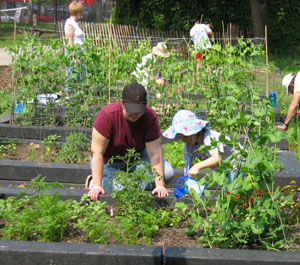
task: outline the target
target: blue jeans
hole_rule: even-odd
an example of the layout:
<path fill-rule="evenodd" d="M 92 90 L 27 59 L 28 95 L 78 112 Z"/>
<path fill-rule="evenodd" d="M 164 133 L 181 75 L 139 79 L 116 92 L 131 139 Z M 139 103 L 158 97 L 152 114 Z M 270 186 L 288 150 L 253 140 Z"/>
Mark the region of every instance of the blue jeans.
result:
<path fill-rule="evenodd" d="M 82 80 L 85 76 L 85 68 L 83 64 L 81 62 L 78 66 L 79 70 L 75 72 L 75 65 L 71 66 L 66 66 L 66 82 L 64 90 L 69 93 L 72 93 L 73 89 L 71 87 L 70 89 L 70 84 L 72 84 L 73 83 L 69 81 L 71 80 L 75 80 L 77 83 L 81 83 Z M 65 50 L 64 53 L 65 56 L 67 56 L 67 50 Z"/>
<path fill-rule="evenodd" d="M 126 171 L 127 168 L 125 163 L 123 162 L 115 162 L 117 163 L 110 164 L 106 164 L 104 167 L 102 179 L 102 185 L 105 190 L 109 190 L 115 189 L 119 190 L 123 188 L 117 183 L 113 182 L 114 174 L 117 170 Z M 164 179 L 165 183 L 167 183 L 173 178 L 174 174 L 174 170 L 173 168 L 168 162 L 163 159 Z M 140 156 L 141 160 L 150 163 L 150 160 L 147 153 L 146 148 L 140 152 Z M 151 190 L 151 188 L 154 184 L 150 186 L 149 188 L 147 184 L 146 190 Z M 133 170 L 135 170 L 139 167 L 143 166 L 144 165 L 139 165 Z M 144 183 L 141 183 L 141 187 L 143 187 Z M 92 164 L 92 158 L 91 160 L 91 166 Z"/>

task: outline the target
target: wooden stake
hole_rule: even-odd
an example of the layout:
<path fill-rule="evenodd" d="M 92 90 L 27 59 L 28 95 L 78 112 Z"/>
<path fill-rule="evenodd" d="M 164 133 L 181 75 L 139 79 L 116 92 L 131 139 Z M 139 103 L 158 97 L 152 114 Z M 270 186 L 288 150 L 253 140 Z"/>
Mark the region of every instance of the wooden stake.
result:
<path fill-rule="evenodd" d="M 265 25 L 265 42 L 266 58 L 266 97 L 269 98 L 269 82 L 268 77 L 269 79 L 268 74 L 268 50 L 267 35 L 267 25 Z"/>
<path fill-rule="evenodd" d="M 112 27 L 112 14 L 110 17 L 110 21 L 109 36 L 109 76 L 108 74 L 109 81 L 108 79 L 109 83 L 109 87 L 108 94 L 109 104 L 110 102 L 110 97 L 111 81 L 111 43 Z"/>
<path fill-rule="evenodd" d="M 12 81 L 12 89 L 11 106 L 11 111 L 10 124 L 13 124 L 14 122 L 14 112 L 15 102 L 16 86 L 15 81 L 14 74 L 12 74 L 12 78 L 11 83 Z M 16 19 L 14 19 L 14 44 L 16 41 Z M 14 68 L 16 68 L 16 54 L 14 54 Z M 20 109 L 20 106 L 19 107 Z"/>
<path fill-rule="evenodd" d="M 223 37 L 222 35 L 224 45 L 223 49 L 224 48 L 226 47 L 225 36 L 224 23 L 224 22 L 222 19 L 222 33 Z"/>

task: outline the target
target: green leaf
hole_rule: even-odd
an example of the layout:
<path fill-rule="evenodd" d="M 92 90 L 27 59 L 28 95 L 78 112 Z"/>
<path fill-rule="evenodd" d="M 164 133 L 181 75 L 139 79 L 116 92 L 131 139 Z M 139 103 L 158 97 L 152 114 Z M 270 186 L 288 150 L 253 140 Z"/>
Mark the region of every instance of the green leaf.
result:
<path fill-rule="evenodd" d="M 251 226 L 251 229 L 254 234 L 259 235 L 263 233 L 264 229 L 264 225 L 259 221 L 255 221 Z"/>
<path fill-rule="evenodd" d="M 264 109 L 260 108 L 255 108 L 254 112 L 255 116 L 260 117 L 264 116 L 266 113 Z"/>
<path fill-rule="evenodd" d="M 271 142 L 276 143 L 278 143 L 283 137 L 285 133 L 282 131 L 276 130 L 276 131 L 269 134 L 268 133 L 268 138 Z"/>
<path fill-rule="evenodd" d="M 273 209 L 266 209 L 266 211 L 269 215 L 274 216 L 276 216 L 276 211 Z"/>
<path fill-rule="evenodd" d="M 295 129 L 294 127 L 290 127 L 287 132 L 286 138 L 289 144 L 291 144 L 295 139 Z"/>

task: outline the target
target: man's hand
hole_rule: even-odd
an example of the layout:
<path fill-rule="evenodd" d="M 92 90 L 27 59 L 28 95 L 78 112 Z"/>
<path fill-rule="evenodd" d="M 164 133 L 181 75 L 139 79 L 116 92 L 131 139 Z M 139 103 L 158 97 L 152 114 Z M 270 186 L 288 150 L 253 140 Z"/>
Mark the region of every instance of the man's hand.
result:
<path fill-rule="evenodd" d="M 103 187 L 99 186 L 95 186 L 93 187 L 92 187 L 88 193 L 89 198 L 94 201 L 98 200 L 98 196 L 101 194 L 105 195 L 103 194 L 105 194 L 105 189 L 104 191 Z"/>
<path fill-rule="evenodd" d="M 283 125 L 277 125 L 276 127 L 277 129 L 286 131 L 288 129 L 288 125 L 287 127 L 284 123 Z"/>
<path fill-rule="evenodd" d="M 157 197 L 165 197 L 169 196 L 169 194 L 165 187 L 163 186 L 156 186 L 155 189 L 152 190 L 152 193 L 153 195 L 156 194 L 159 196 Z"/>

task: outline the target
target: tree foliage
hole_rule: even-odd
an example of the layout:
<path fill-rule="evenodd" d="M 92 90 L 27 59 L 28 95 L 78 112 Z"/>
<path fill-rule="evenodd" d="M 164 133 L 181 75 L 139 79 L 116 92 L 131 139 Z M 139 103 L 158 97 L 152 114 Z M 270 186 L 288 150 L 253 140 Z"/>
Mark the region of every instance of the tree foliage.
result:
<path fill-rule="evenodd" d="M 116 17 L 116 23 L 128 25 L 138 25 L 144 28 L 152 28 L 164 30 L 189 30 L 191 26 L 190 21 L 193 18 L 198 18 L 203 17 L 203 22 L 209 21 L 212 27 L 214 32 L 221 32 L 225 26 L 231 23 L 239 26 L 240 31 L 244 32 L 248 29 L 252 27 L 252 21 L 250 3 L 251 0 L 238 0 L 234 1 L 224 0 L 210 0 L 212 1 L 196 0 L 183 1 L 175 0 L 117 0 Z M 300 2 L 293 0 L 284 1 L 280 0 L 267 1 L 268 7 L 268 30 L 269 46 L 272 51 L 279 51 L 284 47 L 290 51 L 295 51 L 300 40 L 300 25 L 299 21 L 300 9 Z"/>

